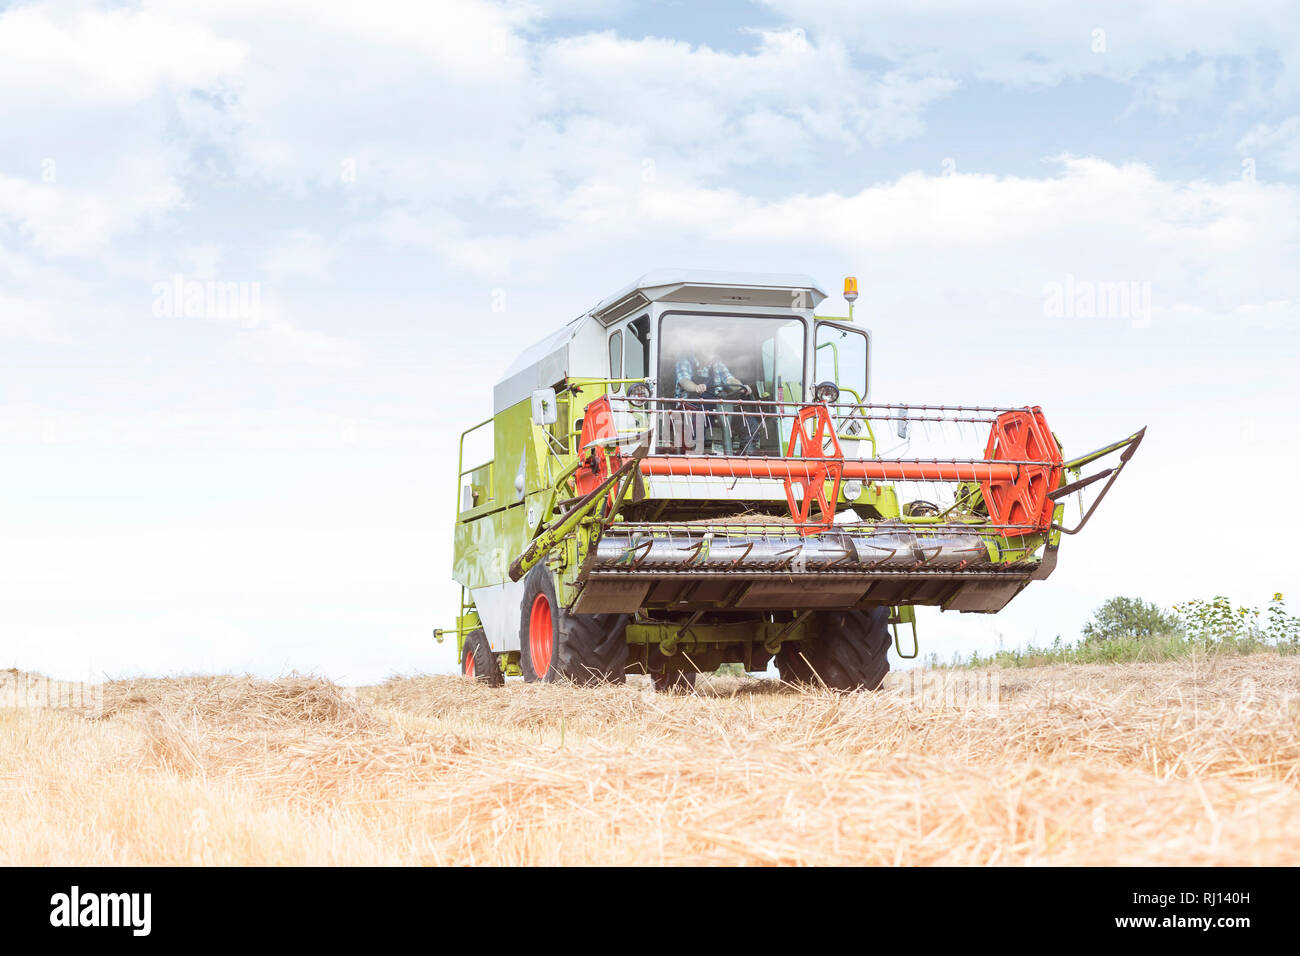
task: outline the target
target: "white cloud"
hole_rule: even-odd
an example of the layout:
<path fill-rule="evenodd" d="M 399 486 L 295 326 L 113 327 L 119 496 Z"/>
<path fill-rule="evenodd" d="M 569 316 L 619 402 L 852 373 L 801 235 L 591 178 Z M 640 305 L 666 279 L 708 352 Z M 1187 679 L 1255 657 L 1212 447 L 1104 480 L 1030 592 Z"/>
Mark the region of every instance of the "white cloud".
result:
<path fill-rule="evenodd" d="M 1237 144 L 1238 151 L 1247 157 L 1259 157 L 1281 172 L 1300 174 L 1300 114 L 1276 124 L 1260 124 L 1251 129 Z M 1268 167 L 1259 168 L 1257 164 L 1256 175 L 1268 179 Z"/>
<path fill-rule="evenodd" d="M 1231 181 L 1226 183 L 1163 181 L 1145 164 L 1116 164 L 1093 157 L 1061 157 L 1059 175 L 1041 178 L 963 173 L 944 177 L 911 172 L 891 183 L 869 186 L 856 195 L 795 196 L 764 202 L 729 190 L 665 189 L 636 194 L 636 211 L 663 222 L 700 225 L 716 236 L 761 238 L 777 236 L 851 244 L 863 250 L 879 250 L 903 244 L 938 247 L 1029 239 L 1054 234 L 1105 230 L 1118 245 L 1150 241 L 1195 243 L 1214 253 L 1226 246 L 1254 246 L 1295 237 L 1300 201 L 1292 188 Z"/>
<path fill-rule="evenodd" d="M 52 256 L 79 255 L 101 250 L 111 239 L 130 232 L 146 219 L 179 207 L 185 199 L 180 180 L 190 159 L 169 134 L 168 97 L 195 88 L 215 84 L 238 69 L 244 56 L 240 44 L 220 38 L 204 25 L 130 8 L 104 8 L 87 4 L 25 4 L 0 12 L 0 225 L 14 224 L 20 241 Z"/>
<path fill-rule="evenodd" d="M 114 194 L 107 190 L 83 191 L 0 174 L 0 220 L 7 219 L 16 226 L 20 239 L 43 253 L 53 256 L 82 254 L 96 250 L 114 236 L 128 230 L 146 215 L 172 208 L 181 198 L 181 189 L 172 181 L 159 182 L 151 188 L 134 194 Z"/>
<path fill-rule="evenodd" d="M 65 331 L 61 330 L 48 305 L 40 300 L 24 299 L 0 294 L 0 337 L 13 338 L 53 344 L 66 344 L 72 340 Z"/>
<path fill-rule="evenodd" d="M 255 328 L 239 336 L 240 351 L 256 363 L 269 365 L 300 364 L 323 368 L 348 368 L 357 366 L 360 354 L 356 342 L 315 330 L 301 328 L 280 319 L 268 319 L 258 323 Z"/>
<path fill-rule="evenodd" d="M 944 77 L 870 73 L 852 65 L 842 47 L 833 40 L 814 45 L 798 30 L 760 32 L 758 49 L 737 55 L 661 38 L 626 39 L 609 32 L 571 37 L 547 44 L 541 51 L 540 70 L 555 100 L 593 125 L 589 131 L 559 123 L 564 135 L 578 133 L 580 142 L 622 142 L 625 168 L 644 155 L 682 178 L 695 178 L 749 165 L 793 166 L 808 162 L 821 149 L 893 142 L 917 132 L 923 109 L 956 87 Z M 609 170 L 608 156 L 597 150 L 601 170 Z"/>
<path fill-rule="evenodd" d="M 1174 67 L 1154 67 L 1135 78 L 1134 100 L 1129 112 L 1141 108 L 1147 108 L 1163 114 L 1176 114 L 1187 104 L 1205 103 L 1211 99 L 1216 87 L 1225 81 L 1226 71 L 1219 61 L 1207 60 L 1191 66 L 1180 63 Z"/>
<path fill-rule="evenodd" d="M 111 107 L 152 97 L 160 88 L 181 89 L 206 85 L 237 68 L 246 54 L 241 44 L 217 36 L 204 26 L 146 10 L 75 5 L 25 4 L 0 12 L 0 90 L 5 91 L 6 106 L 13 106 L 13 99 L 42 102 L 74 100 Z"/>
<path fill-rule="evenodd" d="M 324 237 L 317 232 L 306 229 L 294 229 L 285 232 L 275 240 L 265 257 L 265 271 L 273 279 L 280 279 L 291 276 L 302 276 L 315 279 L 323 279 L 327 274 L 332 254 Z"/>
<path fill-rule="evenodd" d="M 216 35 L 242 53 L 236 68 L 223 63 L 217 80 L 194 84 L 202 95 L 179 96 L 174 107 L 189 136 L 226 153 L 239 177 L 267 182 L 300 196 L 310 187 L 395 199 L 450 203 L 463 199 L 540 209 L 559 199 L 575 180 L 612 175 L 639 178 L 644 157 L 653 157 L 665 171 L 696 179 L 748 164 L 807 164 L 820 146 L 891 142 L 917 132 L 924 108 L 953 89 L 951 80 L 896 71 L 874 74 L 853 66 L 834 40 L 813 44 L 796 31 L 759 32 L 754 51 L 730 54 L 654 36 L 633 41 L 606 32 L 547 40 L 525 31 L 537 16 L 528 9 L 469 1 L 422 7 L 402 3 L 348 4 L 159 3 L 149 4 L 157 15 Z"/>
<path fill-rule="evenodd" d="M 1229 312 L 1243 303 L 1290 299 L 1300 292 L 1292 249 L 1300 237 L 1300 190 L 1280 184 L 1163 180 L 1145 164 L 1116 164 L 1092 157 L 1059 157 L 1055 175 L 1038 178 L 968 174 L 938 177 L 916 172 L 849 194 L 798 195 L 765 200 L 730 189 L 668 183 L 622 187 L 609 183 L 574 190 L 556 210 L 551 226 L 528 236 L 503 234 L 476 238 L 453 235 L 431 246 L 450 264 L 499 275 L 556 267 L 590 243 L 611 242 L 634 222 L 643 241 L 662 242 L 669 236 L 698 248 L 754 249 L 768 245 L 838 252 L 848 259 L 873 264 L 872 272 L 922 282 L 935 256 L 962 256 L 981 269 L 994 264 L 1006 283 L 1038 290 L 1046 279 L 1092 271 L 1095 278 L 1152 281 L 1164 306 L 1193 300 L 1208 308 Z"/>
<path fill-rule="evenodd" d="M 1289 53 L 1300 30 L 1300 8 L 1286 0 L 1245 0 L 1239 3 L 1199 0 L 1171 3 L 1160 0 L 1105 0 L 1086 4 L 1064 0 L 991 0 L 974 5 L 960 0 L 928 0 L 899 5 L 885 0 L 765 0 L 766 5 L 820 35 L 836 35 L 855 50 L 918 69 L 941 69 L 953 74 L 1015 85 L 1053 84 L 1079 76 L 1101 76 L 1128 83 L 1149 67 L 1193 57 L 1250 58 L 1265 50 L 1277 55 Z"/>

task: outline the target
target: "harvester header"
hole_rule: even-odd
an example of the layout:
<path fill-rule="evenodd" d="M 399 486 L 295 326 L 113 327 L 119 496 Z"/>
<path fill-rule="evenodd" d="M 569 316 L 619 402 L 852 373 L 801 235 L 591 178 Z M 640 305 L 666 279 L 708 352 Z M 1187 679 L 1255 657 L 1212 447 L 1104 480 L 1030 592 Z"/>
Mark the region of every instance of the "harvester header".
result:
<path fill-rule="evenodd" d="M 815 315 L 825 295 L 808 276 L 682 272 L 649 274 L 525 352 L 495 388 L 495 416 L 462 436 L 455 574 L 464 591 L 457 631 L 464 668 L 490 683 L 517 671 L 527 679 L 622 680 L 627 672 L 647 671 L 664 687 L 690 683 L 693 674 L 731 661 L 762 670 L 774 656 L 783 677 L 848 689 L 880 686 L 891 640 L 900 655 L 899 625 L 911 623 L 915 656 L 915 605 L 993 613 L 1054 568 L 1061 537 L 1080 530 L 1136 449 L 1142 430 L 1085 456 L 1067 459 L 1040 408 L 879 404 L 870 399 L 871 334 L 850 319 Z M 1064 525 L 1065 499 L 1089 489 L 1093 499 L 1076 528 Z M 479 437 L 492 453 L 487 463 L 465 468 L 465 447 Z M 1106 458 L 1115 463 L 1085 476 L 1084 468 Z M 850 307 L 858 288 L 851 278 L 844 287 Z"/>

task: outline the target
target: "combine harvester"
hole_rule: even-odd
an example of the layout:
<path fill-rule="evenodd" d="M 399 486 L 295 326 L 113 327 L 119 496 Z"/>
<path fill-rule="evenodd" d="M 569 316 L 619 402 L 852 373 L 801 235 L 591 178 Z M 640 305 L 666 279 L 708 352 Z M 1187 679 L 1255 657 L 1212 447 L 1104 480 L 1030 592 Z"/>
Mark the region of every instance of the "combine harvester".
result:
<path fill-rule="evenodd" d="M 1028 584 L 1053 572 L 1061 536 L 1081 529 L 1139 444 L 1144 432 L 1068 461 L 1040 409 L 870 404 L 870 334 L 851 321 L 857 281 L 846 279 L 847 319 L 814 315 L 825 295 L 808 276 L 674 272 L 648 274 L 526 351 L 494 388 L 494 415 L 461 437 L 453 575 L 463 588 L 456 633 L 463 673 L 495 686 L 511 673 L 530 681 L 623 682 L 627 673 L 649 673 L 661 689 L 691 685 L 695 673 L 738 661 L 746 671 L 763 671 L 774 656 L 782 678 L 847 690 L 878 687 L 887 673 L 890 642 L 901 657 L 916 657 L 915 605 L 969 612 L 997 612 Z M 1075 527 L 1065 527 L 1065 498 L 1090 486 L 1097 493 Z M 465 467 L 467 443 L 492 447 L 488 462 Z M 1115 463 L 1084 477 L 1081 469 L 1110 455 Z M 907 655 L 900 644 L 900 625 L 910 625 Z"/>

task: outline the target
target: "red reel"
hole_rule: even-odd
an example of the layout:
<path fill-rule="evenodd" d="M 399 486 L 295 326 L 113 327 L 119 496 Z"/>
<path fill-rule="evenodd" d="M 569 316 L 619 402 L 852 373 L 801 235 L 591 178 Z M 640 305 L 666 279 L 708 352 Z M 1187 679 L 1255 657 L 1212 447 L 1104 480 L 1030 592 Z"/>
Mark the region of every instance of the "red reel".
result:
<path fill-rule="evenodd" d="M 810 536 L 832 527 L 843 471 L 843 454 L 827 409 L 823 404 L 802 407 L 795 418 L 785 457 L 824 460 L 811 469 L 807 476 L 785 478 L 785 491 L 792 516 L 801 535 Z M 815 501 L 820 513 L 816 519 L 812 514 L 812 506 Z M 828 500 L 825 484 L 832 481 L 832 490 Z M 802 489 L 802 495 L 797 497 L 794 492 L 796 488 Z"/>
<path fill-rule="evenodd" d="M 1048 530 L 1051 524 L 1056 504 L 1047 496 L 1058 486 L 1061 475 L 1062 455 L 1040 408 L 1036 407 L 1002 413 L 992 427 L 985 451 L 985 459 L 1019 462 L 1016 478 L 1009 480 L 981 481 L 980 485 L 992 522 L 1001 526 L 1029 526 L 1003 528 L 1004 536 L 1010 537 Z"/>

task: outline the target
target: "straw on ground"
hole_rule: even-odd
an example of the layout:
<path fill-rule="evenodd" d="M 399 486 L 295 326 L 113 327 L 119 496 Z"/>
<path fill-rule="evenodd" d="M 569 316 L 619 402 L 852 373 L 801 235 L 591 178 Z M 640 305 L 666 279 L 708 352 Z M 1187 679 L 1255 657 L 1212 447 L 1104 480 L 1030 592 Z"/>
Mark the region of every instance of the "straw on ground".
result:
<path fill-rule="evenodd" d="M 944 708 L 906 696 L 897 673 L 881 693 L 833 694 L 745 678 L 702 679 L 699 695 L 659 696 L 643 684 L 597 689 L 517 684 L 493 692 L 458 677 L 404 678 L 354 693 L 317 679 L 181 678 L 109 683 L 97 717 L 63 710 L 0 710 L 0 814 L 6 822 L 0 864 L 646 864 L 666 863 L 817 864 L 1286 864 L 1300 861 L 1300 658 L 1262 655 L 1105 666 L 1074 665 L 1002 672 L 999 707 Z"/>

